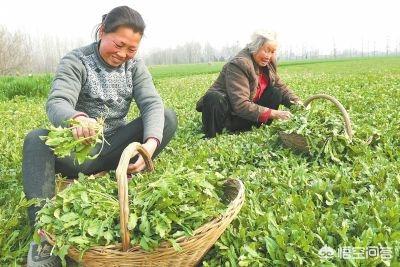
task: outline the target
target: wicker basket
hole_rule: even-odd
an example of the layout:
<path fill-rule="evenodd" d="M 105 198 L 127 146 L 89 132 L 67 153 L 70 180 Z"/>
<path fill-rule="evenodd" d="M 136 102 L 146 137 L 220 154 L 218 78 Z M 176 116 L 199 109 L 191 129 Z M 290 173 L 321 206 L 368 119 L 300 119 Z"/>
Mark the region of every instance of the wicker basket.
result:
<path fill-rule="evenodd" d="M 284 146 L 288 147 L 296 151 L 305 153 L 309 153 L 310 149 L 309 145 L 305 136 L 295 133 L 286 133 L 282 132 L 279 132 L 279 136 Z M 323 94 L 318 94 L 308 98 L 304 103 L 304 106 L 308 106 L 313 100 L 318 99 L 326 99 L 331 101 L 340 111 L 344 119 L 345 131 L 350 140 L 353 135 L 350 118 L 348 113 L 341 103 L 335 98 L 329 95 Z"/>
<path fill-rule="evenodd" d="M 167 242 L 163 242 L 158 248 L 150 252 L 143 251 L 139 246 L 130 247 L 130 238 L 127 224 L 129 216 L 127 168 L 131 158 L 140 153 L 144 158 L 148 169 L 153 170 L 153 165 L 151 159 L 143 147 L 138 143 L 132 143 L 125 148 L 122 154 L 116 173 L 118 184 L 120 211 L 121 235 L 122 242 L 115 245 L 93 247 L 86 251 L 81 258 L 80 253 L 77 249 L 71 247 L 68 252 L 68 256 L 76 261 L 80 262 L 85 266 L 158 266 L 193 266 L 197 265 L 239 212 L 244 202 L 244 185 L 240 180 L 234 179 L 227 180 L 224 187 L 225 196 L 230 202 L 225 213 L 200 227 L 193 232 L 193 236 L 180 238 L 176 241 L 183 250 L 177 251 Z M 54 236 L 50 233 L 44 232 L 50 243 L 54 245 L 56 241 Z"/>

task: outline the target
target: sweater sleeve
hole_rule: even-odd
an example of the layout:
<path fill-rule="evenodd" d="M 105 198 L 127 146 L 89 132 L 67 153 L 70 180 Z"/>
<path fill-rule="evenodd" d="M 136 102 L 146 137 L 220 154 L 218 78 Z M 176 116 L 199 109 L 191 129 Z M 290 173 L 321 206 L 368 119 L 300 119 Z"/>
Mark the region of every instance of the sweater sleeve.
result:
<path fill-rule="evenodd" d="M 135 101 L 138 106 L 143 122 L 144 133 L 143 134 L 143 143 L 149 138 L 155 138 L 161 143 L 162 141 L 165 117 L 164 116 L 164 108 L 163 103 L 161 98 L 156 90 L 152 80 L 152 77 L 144 63 L 144 61 L 139 59 L 136 64 L 133 70 L 133 97 Z"/>
<path fill-rule="evenodd" d="M 75 106 L 77 102 L 81 89 L 85 79 L 86 73 L 84 66 L 79 60 L 78 51 L 74 50 L 61 59 L 55 74 L 47 101 L 46 106 L 46 113 L 51 123 L 56 126 L 64 125 L 65 121 L 77 115 L 81 112 L 75 110 Z"/>

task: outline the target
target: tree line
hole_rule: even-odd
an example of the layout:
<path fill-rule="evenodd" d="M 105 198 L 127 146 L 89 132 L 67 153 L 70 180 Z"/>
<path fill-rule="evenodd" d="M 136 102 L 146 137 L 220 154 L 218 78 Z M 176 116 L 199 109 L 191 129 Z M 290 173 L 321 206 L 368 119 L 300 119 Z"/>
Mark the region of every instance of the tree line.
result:
<path fill-rule="evenodd" d="M 5 27 L 0 25 L 0 76 L 9 75 L 22 75 L 30 73 L 51 73 L 55 71 L 61 57 L 65 55 L 68 51 L 86 44 L 83 40 L 63 40 L 55 36 L 43 36 L 38 39 L 33 39 L 27 34 L 20 32 L 11 32 Z M 222 61 L 227 61 L 243 48 L 237 41 L 220 49 L 216 49 L 208 43 L 202 44 L 198 42 L 188 42 L 174 48 L 170 48 L 153 50 L 147 53 L 138 55 L 145 59 L 147 65 L 176 64 L 198 63 Z M 334 41 L 333 42 L 330 54 L 323 54 L 317 49 L 304 46 L 300 47 L 293 47 L 287 44 L 283 44 L 278 51 L 278 60 L 298 60 L 328 58 L 351 57 L 380 56 L 399 55 L 400 51 L 400 42 L 394 45 L 390 45 L 388 40 L 384 50 L 377 50 L 375 46 L 375 42 L 363 42 L 360 49 L 349 49 L 338 50 Z"/>
<path fill-rule="evenodd" d="M 70 41 L 61 39 L 55 36 L 42 36 L 39 40 L 31 38 L 30 36 L 22 32 L 9 32 L 6 27 L 0 25 L 0 75 L 16 75 L 32 73 L 49 73 L 54 72 L 59 62 L 60 58 L 73 48 L 80 46 L 80 40 Z"/>

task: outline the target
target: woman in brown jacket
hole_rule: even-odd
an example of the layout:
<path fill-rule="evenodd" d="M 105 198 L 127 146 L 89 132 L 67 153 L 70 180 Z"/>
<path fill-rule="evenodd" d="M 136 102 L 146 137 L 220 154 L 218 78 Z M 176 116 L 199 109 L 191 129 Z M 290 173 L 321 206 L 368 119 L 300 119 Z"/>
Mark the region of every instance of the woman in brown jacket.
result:
<path fill-rule="evenodd" d="M 198 102 L 196 106 L 196 110 L 202 113 L 203 130 L 207 138 L 215 137 L 217 133 L 221 133 L 225 127 L 230 131 L 237 131 L 248 130 L 253 126 L 259 126 L 264 123 L 269 125 L 273 119 L 278 119 L 285 120 L 290 119 L 291 113 L 287 111 L 280 111 L 278 107 L 282 104 L 287 107 L 293 104 L 301 104 L 300 99 L 282 82 L 277 73 L 276 62 L 276 54 L 277 44 L 274 33 L 268 32 L 255 32 L 252 37 L 252 41 L 231 60 L 224 66 L 218 78 L 207 92 Z"/>

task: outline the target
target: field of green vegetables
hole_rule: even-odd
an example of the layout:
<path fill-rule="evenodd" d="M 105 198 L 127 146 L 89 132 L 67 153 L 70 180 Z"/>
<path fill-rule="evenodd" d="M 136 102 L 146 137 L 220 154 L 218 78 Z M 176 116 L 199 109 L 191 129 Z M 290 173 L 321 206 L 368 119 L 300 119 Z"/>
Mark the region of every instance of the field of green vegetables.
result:
<path fill-rule="evenodd" d="M 166 149 L 155 161 L 156 173 L 169 175 L 179 168 L 183 174 L 196 172 L 200 174 L 239 178 L 244 182 L 246 198 L 245 203 L 238 216 L 206 256 L 203 266 L 400 266 L 400 111 L 400 58 L 383 58 L 370 58 L 338 61 L 285 63 L 280 66 L 279 72 L 284 81 L 304 99 L 316 93 L 325 93 L 335 96 L 345 107 L 350 115 L 357 142 L 349 144 L 337 160 L 312 157 L 295 153 L 283 147 L 278 138 L 278 130 L 275 124 L 239 134 L 225 134 L 211 140 L 204 140 L 201 131 L 201 114 L 195 111 L 195 103 L 216 78 L 223 64 L 215 62 L 211 65 L 157 66 L 150 68 L 156 86 L 166 105 L 177 112 L 179 123 L 177 134 Z M 31 204 L 23 197 L 21 177 L 21 152 L 25 134 L 35 128 L 50 126 L 44 111 L 45 97 L 50 87 L 51 75 L 28 77 L 0 77 L 0 266 L 11 266 L 24 264 L 29 242 L 32 238 L 32 230 L 27 224 L 26 208 Z M 318 253 L 325 246 L 337 251 L 335 255 L 326 259 Z M 317 101 L 315 105 L 321 106 L 333 114 L 339 114 L 331 104 L 325 101 Z M 365 249 L 364 253 L 340 254 L 346 248 L 358 251 Z M 137 107 L 131 107 L 130 119 L 138 114 Z M 367 251 L 376 247 L 377 257 Z"/>

